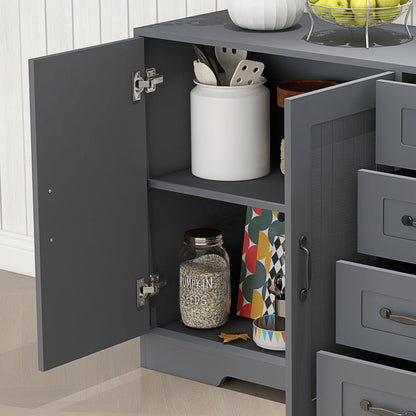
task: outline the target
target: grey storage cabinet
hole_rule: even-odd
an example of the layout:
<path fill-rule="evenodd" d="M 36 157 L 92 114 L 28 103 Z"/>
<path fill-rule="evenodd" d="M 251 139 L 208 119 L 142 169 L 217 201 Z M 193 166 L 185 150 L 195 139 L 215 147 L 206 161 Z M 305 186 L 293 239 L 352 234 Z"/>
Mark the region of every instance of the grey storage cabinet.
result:
<path fill-rule="evenodd" d="M 356 238 L 357 170 L 375 168 L 375 132 L 376 84 L 378 80 L 400 81 L 405 74 L 416 74 L 415 44 L 410 43 L 387 49 L 336 48 L 308 43 L 303 40 L 310 26 L 306 16 L 293 30 L 273 33 L 256 33 L 235 28 L 225 11 L 136 29 L 134 39 L 30 60 L 39 351 L 40 370 L 47 370 L 142 334 L 142 366 L 216 385 L 229 376 L 285 390 L 288 416 L 313 416 L 316 412 L 316 351 L 335 349 L 335 263 L 341 258 L 353 261 L 357 256 Z M 195 331 L 184 327 L 179 321 L 177 259 L 185 229 L 210 225 L 223 230 L 231 258 L 233 288 L 238 285 L 244 222 L 247 205 L 286 213 L 287 329 L 287 353 L 260 350 L 252 343 L 221 344 L 216 331 Z M 235 183 L 212 182 L 196 178 L 190 174 L 190 115 L 189 95 L 193 85 L 193 43 L 250 50 L 253 58 L 264 61 L 272 100 L 273 173 L 255 181 Z M 340 85 L 287 100 L 284 112 L 276 106 L 276 85 L 287 80 L 310 79 L 336 79 Z M 155 68 L 165 79 L 153 93 L 143 94 L 140 101 L 132 102 L 133 90 L 132 73 L 140 71 L 144 77 L 146 68 Z M 146 298 L 144 306 L 137 308 L 139 278 L 149 283 L 149 275 L 157 272 L 166 285 L 157 296 Z M 222 330 L 251 332 L 251 320 L 233 317 Z M 286 176 L 278 171 L 280 138 L 286 138 Z M 307 259 L 299 244 L 302 239 L 312 254 L 311 269 L 307 269 Z M 319 21 L 317 31 L 333 28 Z M 379 33 L 379 42 L 388 42 L 389 37 Z M 312 286 L 305 296 L 308 279 Z"/>

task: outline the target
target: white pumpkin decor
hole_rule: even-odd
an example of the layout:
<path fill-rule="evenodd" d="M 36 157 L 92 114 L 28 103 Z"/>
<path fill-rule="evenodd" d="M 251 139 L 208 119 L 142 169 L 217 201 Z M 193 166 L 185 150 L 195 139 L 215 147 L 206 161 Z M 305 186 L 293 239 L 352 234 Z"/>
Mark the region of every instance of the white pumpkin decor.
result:
<path fill-rule="evenodd" d="M 228 11 L 233 22 L 239 27 L 252 30 L 270 31 L 286 29 L 296 25 L 302 17 L 304 10 L 304 0 L 228 0 Z"/>

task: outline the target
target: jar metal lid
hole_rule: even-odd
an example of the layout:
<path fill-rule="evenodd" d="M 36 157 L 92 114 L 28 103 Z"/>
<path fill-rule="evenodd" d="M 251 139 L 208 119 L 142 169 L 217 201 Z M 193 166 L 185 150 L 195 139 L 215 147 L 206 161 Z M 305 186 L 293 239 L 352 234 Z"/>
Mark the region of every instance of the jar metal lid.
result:
<path fill-rule="evenodd" d="M 215 229 L 203 228 L 198 229 L 187 230 L 184 235 L 184 242 L 189 245 L 204 246 L 216 245 L 222 242 L 223 238 L 222 231 Z"/>

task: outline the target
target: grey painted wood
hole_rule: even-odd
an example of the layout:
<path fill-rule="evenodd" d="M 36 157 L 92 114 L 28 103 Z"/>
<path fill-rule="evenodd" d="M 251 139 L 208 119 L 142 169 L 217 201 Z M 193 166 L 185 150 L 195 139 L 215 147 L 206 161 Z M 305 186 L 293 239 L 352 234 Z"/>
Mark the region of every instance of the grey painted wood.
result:
<path fill-rule="evenodd" d="M 314 37 L 316 43 L 306 42 L 305 38 L 310 28 L 310 19 L 305 13 L 298 25 L 289 30 L 276 32 L 263 32 L 243 30 L 235 26 L 231 21 L 226 11 L 214 13 L 139 28 L 135 29 L 135 36 L 172 40 L 189 43 L 202 43 L 206 45 L 220 46 L 236 48 L 276 55 L 308 59 L 315 61 L 329 62 L 402 72 L 416 73 L 416 42 L 411 42 L 400 44 L 407 36 L 403 26 L 395 25 L 388 25 L 381 28 L 370 29 L 370 37 L 377 45 L 385 47 L 376 47 L 366 50 L 364 46 L 364 34 L 360 31 L 349 31 L 324 22 L 319 19 L 315 19 L 317 33 Z M 410 31 L 416 30 L 412 26 Z"/>
<path fill-rule="evenodd" d="M 353 358 L 321 351 L 318 355 L 318 370 L 317 374 L 318 390 L 317 416 L 368 416 L 372 414 L 359 408 L 361 400 L 369 400 L 373 406 L 378 407 L 401 414 L 410 411 L 416 412 L 416 373 Z"/>
<path fill-rule="evenodd" d="M 287 274 L 294 277 L 287 282 L 288 301 L 287 336 L 287 415 L 314 415 L 315 381 L 315 352 L 322 348 L 333 348 L 335 344 L 335 324 L 333 316 L 335 309 L 335 263 L 343 253 L 348 258 L 356 257 L 356 248 L 354 243 L 356 212 L 355 206 L 356 172 L 359 166 L 374 166 L 374 130 L 375 88 L 377 79 L 393 79 L 394 73 L 383 73 L 286 100 L 285 117 L 286 161 L 287 173 L 286 177 L 285 198 L 287 208 L 286 223 Z M 299 248 L 299 237 L 306 234 L 312 254 L 312 288 L 305 303 L 299 301 L 299 291 L 305 287 L 305 255 Z"/>
<path fill-rule="evenodd" d="M 416 86 L 411 84 L 388 81 L 380 81 L 377 85 L 377 131 L 376 162 L 380 164 L 411 169 L 416 169 Z"/>
<path fill-rule="evenodd" d="M 283 390 L 287 387 L 285 380 L 286 374 L 285 359 L 261 352 L 244 349 L 233 345 L 225 345 L 221 343 L 162 328 L 154 328 L 146 335 L 141 338 L 141 360 L 145 367 L 155 370 L 213 385 L 219 385 L 227 376 Z"/>
<path fill-rule="evenodd" d="M 149 178 L 156 178 L 186 169 L 191 166 L 191 153 L 190 146 L 191 142 L 190 121 L 190 91 L 195 85 L 193 81 L 194 75 L 192 62 L 196 59 L 192 45 L 170 41 L 145 38 L 145 54 L 148 67 L 154 67 L 164 76 L 165 82 L 158 89 L 157 94 L 153 94 L 152 100 L 147 100 L 146 107 L 147 138 L 148 156 Z"/>
<path fill-rule="evenodd" d="M 263 178 L 249 181 L 239 182 L 225 182 L 211 181 L 200 179 L 192 175 L 189 169 L 160 177 L 156 179 L 149 179 L 149 187 L 164 190 L 178 193 L 191 195 L 250 206 L 277 211 L 285 211 L 284 198 L 284 177 L 279 170 L 275 169 L 271 174 Z"/>
<path fill-rule="evenodd" d="M 358 251 L 362 253 L 416 264 L 416 228 L 403 225 L 401 220 L 404 215 L 409 215 L 416 218 L 416 179 L 409 177 L 393 174 L 364 170 L 358 172 Z"/>
<path fill-rule="evenodd" d="M 131 72 L 138 69 L 144 70 L 143 39 L 136 39 L 38 59 L 30 61 L 34 188 L 35 204 L 35 233 L 39 352 L 39 366 L 44 371 L 145 333 L 149 326 L 148 307 L 136 311 L 136 279 L 148 273 L 147 169 L 145 131 L 145 101 L 134 105 L 131 100 Z"/>
<path fill-rule="evenodd" d="M 337 343 L 404 359 L 416 361 L 416 326 L 405 325 L 382 318 L 379 313 L 382 308 L 389 308 L 393 314 L 405 316 L 416 319 L 416 275 L 409 274 L 351 262 L 339 261 L 337 265 L 336 296 L 336 339 Z"/>
<path fill-rule="evenodd" d="M 220 328 L 201 330 L 190 328 L 184 325 L 181 320 L 175 321 L 163 326 L 164 329 L 178 332 L 192 336 L 216 342 L 221 344 L 223 340 L 218 337 L 219 332 L 223 332 L 235 334 L 239 334 L 244 333 L 249 334 L 250 338 L 253 331 L 253 320 L 247 318 L 235 316 L 231 316 L 226 325 Z M 285 358 L 285 351 L 276 351 L 263 349 L 257 346 L 254 342 L 236 341 L 229 345 L 263 354 L 271 355 L 283 359 Z"/>

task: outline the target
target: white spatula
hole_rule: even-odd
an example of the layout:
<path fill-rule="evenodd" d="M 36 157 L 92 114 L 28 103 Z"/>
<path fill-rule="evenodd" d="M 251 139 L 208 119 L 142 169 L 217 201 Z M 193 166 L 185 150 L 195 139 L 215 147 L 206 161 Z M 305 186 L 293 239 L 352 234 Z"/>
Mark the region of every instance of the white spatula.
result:
<path fill-rule="evenodd" d="M 214 73 L 210 67 L 203 63 L 198 61 L 194 61 L 194 70 L 197 81 L 202 84 L 216 86 L 218 85 L 217 79 Z"/>
<path fill-rule="evenodd" d="M 264 63 L 250 60 L 242 60 L 238 65 L 232 77 L 230 82 L 230 86 L 239 86 L 250 85 L 258 83 L 262 75 L 265 68 Z"/>
<path fill-rule="evenodd" d="M 228 48 L 215 47 L 215 54 L 218 61 L 223 68 L 225 72 L 226 76 L 226 85 L 229 85 L 231 79 L 234 73 L 239 62 L 247 58 L 247 51 Z"/>

